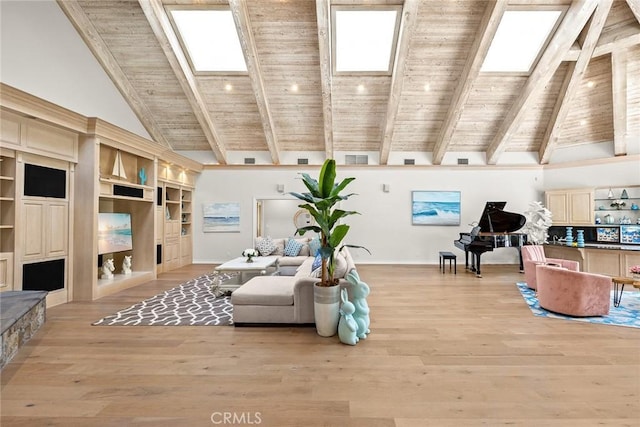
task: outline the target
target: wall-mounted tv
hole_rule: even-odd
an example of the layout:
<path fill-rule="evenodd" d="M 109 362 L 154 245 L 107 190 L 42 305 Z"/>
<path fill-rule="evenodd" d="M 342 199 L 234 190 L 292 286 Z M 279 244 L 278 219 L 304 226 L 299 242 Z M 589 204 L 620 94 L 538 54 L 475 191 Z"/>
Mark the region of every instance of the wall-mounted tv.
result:
<path fill-rule="evenodd" d="M 620 225 L 620 243 L 635 244 L 640 244 L 640 225 Z"/>
<path fill-rule="evenodd" d="M 104 254 L 125 251 L 133 249 L 132 237 L 131 216 L 129 213 L 98 213 L 98 254 Z"/>

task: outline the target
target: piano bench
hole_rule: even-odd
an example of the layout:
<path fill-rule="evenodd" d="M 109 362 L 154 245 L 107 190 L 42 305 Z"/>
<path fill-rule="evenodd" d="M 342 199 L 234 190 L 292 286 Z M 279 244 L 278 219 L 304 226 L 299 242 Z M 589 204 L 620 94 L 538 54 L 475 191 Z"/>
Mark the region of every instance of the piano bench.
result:
<path fill-rule="evenodd" d="M 453 260 L 454 270 L 454 274 L 457 274 L 457 256 L 454 254 L 450 252 L 446 251 L 440 251 L 439 254 L 439 267 L 442 271 L 443 275 L 445 272 L 445 264 L 446 260 L 449 260 L 449 270 L 451 273 L 451 265 Z"/>

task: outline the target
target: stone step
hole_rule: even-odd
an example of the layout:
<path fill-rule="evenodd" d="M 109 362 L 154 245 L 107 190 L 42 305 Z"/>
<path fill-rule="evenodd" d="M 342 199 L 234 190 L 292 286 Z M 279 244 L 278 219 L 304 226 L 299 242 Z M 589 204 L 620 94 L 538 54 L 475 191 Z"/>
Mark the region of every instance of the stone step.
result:
<path fill-rule="evenodd" d="M 0 294 L 0 330 L 1 334 L 0 343 L 1 350 L 0 363 L 0 369 L 6 365 L 17 353 L 20 348 L 30 339 L 34 336 L 38 329 L 44 324 L 46 315 L 46 291 L 7 291 Z"/>

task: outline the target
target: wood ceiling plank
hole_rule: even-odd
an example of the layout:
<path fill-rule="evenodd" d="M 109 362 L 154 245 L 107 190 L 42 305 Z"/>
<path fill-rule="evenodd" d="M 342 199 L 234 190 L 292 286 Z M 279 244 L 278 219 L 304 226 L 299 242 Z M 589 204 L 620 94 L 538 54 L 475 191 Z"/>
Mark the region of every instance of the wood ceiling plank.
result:
<path fill-rule="evenodd" d="M 277 136 L 274 129 L 274 125 L 270 110 L 269 103 L 266 93 L 260 64 L 249 18 L 249 14 L 247 8 L 246 0 L 230 0 L 229 4 L 235 23 L 240 41 L 241 46 L 243 50 L 249 75 L 250 76 L 264 131 L 266 141 L 271 157 L 272 163 L 276 165 L 280 164 L 280 150 Z"/>
<path fill-rule="evenodd" d="M 455 128 L 458 123 L 474 83 L 478 76 L 482 65 L 507 5 L 507 1 L 500 0 L 488 2 L 464 68 L 455 91 L 444 121 L 435 143 L 433 153 L 433 164 L 441 164 L 450 143 Z"/>
<path fill-rule="evenodd" d="M 333 158 L 334 149 L 333 146 L 333 120 L 332 97 L 332 75 L 331 62 L 330 39 L 330 0 L 316 0 L 316 10 L 320 66 L 322 106 L 325 153 L 326 159 Z"/>
<path fill-rule="evenodd" d="M 488 164 L 496 164 L 500 156 L 506 149 L 507 143 L 512 135 L 516 131 L 525 111 L 533 102 L 538 94 L 552 77 L 558 67 L 597 6 L 598 2 L 594 0 L 575 1 L 570 7 L 548 46 L 529 77 L 523 89 L 518 96 L 512 107 L 507 114 L 488 147 L 486 156 Z"/>
<path fill-rule="evenodd" d="M 405 0 L 402 10 L 402 14 L 400 26 L 400 32 L 397 45 L 395 63 L 393 68 L 388 102 L 382 141 L 381 141 L 379 162 L 383 165 L 387 164 L 391 148 L 393 135 L 400 102 L 405 74 L 406 60 L 408 55 L 409 47 L 418 16 L 418 8 L 419 4 L 418 0 Z"/>
<path fill-rule="evenodd" d="M 640 0 L 627 0 L 627 3 L 634 16 L 635 16 L 638 23 L 640 23 Z"/>
<path fill-rule="evenodd" d="M 226 164 L 226 149 L 218 134 L 206 108 L 206 104 L 198 89 L 196 81 L 190 66 L 170 23 L 163 6 L 161 0 L 139 0 L 140 5 L 164 53 L 192 108 L 194 114 L 219 164 Z"/>
<path fill-rule="evenodd" d="M 548 163 L 552 153 L 557 145 L 560 130 L 568 114 L 571 102 L 578 90 L 600 35 L 613 2 L 613 0 L 601 0 L 596 9 L 587 26 L 587 30 L 580 54 L 576 62 L 570 64 L 569 68 L 560 93 L 558 97 L 548 126 L 539 150 L 539 163 L 544 164 Z"/>
<path fill-rule="evenodd" d="M 72 23 L 76 30 L 124 98 L 152 138 L 158 143 L 166 147 L 171 146 L 165 137 L 161 127 L 156 121 L 154 116 L 127 77 L 94 26 L 76 0 L 57 0 L 58 5 Z"/>

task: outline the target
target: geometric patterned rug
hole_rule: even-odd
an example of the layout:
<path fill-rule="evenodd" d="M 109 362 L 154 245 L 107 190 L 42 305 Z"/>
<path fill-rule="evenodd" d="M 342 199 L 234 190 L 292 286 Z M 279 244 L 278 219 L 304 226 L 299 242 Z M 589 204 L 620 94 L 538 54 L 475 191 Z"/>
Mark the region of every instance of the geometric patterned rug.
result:
<path fill-rule="evenodd" d="M 623 292 L 622 298 L 619 307 L 614 307 L 613 302 L 613 291 L 611 291 L 611 301 L 609 314 L 604 316 L 584 317 L 572 317 L 547 311 L 539 306 L 538 300 L 535 295 L 535 291 L 528 288 L 526 283 L 519 282 L 517 285 L 520 292 L 534 315 L 536 316 L 583 322 L 610 325 L 640 328 L 640 292 L 633 290 Z"/>
<path fill-rule="evenodd" d="M 147 326 L 171 326 L 175 325 L 194 326 L 226 326 L 233 325 L 232 315 L 233 311 L 229 296 L 220 295 L 216 290 L 216 286 L 235 275 L 213 273 L 190 280 L 178 286 L 97 321 L 92 325 Z"/>

